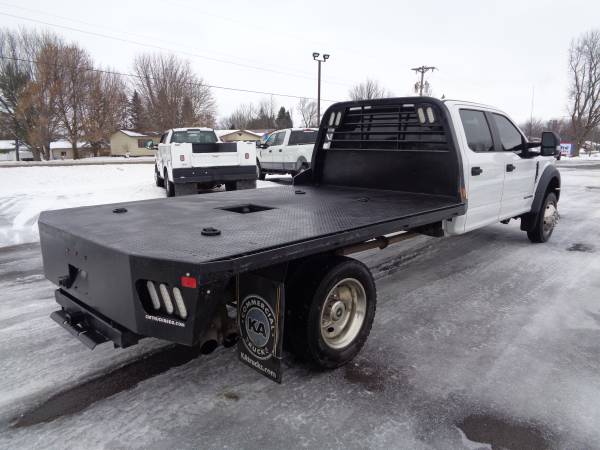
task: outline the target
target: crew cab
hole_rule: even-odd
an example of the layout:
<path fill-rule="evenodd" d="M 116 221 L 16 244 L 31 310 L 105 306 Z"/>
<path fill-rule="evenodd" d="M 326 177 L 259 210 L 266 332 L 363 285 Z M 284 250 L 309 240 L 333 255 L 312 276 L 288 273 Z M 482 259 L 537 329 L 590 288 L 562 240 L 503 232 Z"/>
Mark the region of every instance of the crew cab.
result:
<path fill-rule="evenodd" d="M 373 324 L 377 300 L 375 280 L 365 265 L 347 255 L 373 248 L 383 248 L 420 234 L 438 237 L 462 234 L 489 224 L 517 219 L 531 242 L 540 243 L 549 240 L 557 222 L 560 193 L 560 175 L 554 164 L 560 140 L 554 132 L 543 132 L 541 142 L 531 143 L 504 111 L 476 103 L 420 97 L 407 97 L 335 103 L 327 109 L 319 127 L 310 167 L 293 178 L 293 185 L 171 199 L 157 199 L 43 212 L 38 220 L 45 276 L 57 286 L 56 299 L 60 307 L 51 317 L 89 347 L 111 340 L 118 348 L 133 345 L 146 336 L 212 351 L 218 344 L 231 345 L 236 341 L 239 360 L 270 378 L 281 382 L 284 347 L 320 369 L 331 369 L 347 363 L 362 349 Z"/>
<path fill-rule="evenodd" d="M 264 181 L 266 174 L 280 174 L 289 173 L 295 175 L 310 167 L 311 160 L 318 129 L 312 128 L 291 128 L 274 131 L 270 134 L 264 143 L 259 144 L 259 148 L 257 152 L 257 174 L 260 179 Z"/>
<path fill-rule="evenodd" d="M 160 143 L 156 146 L 149 142 L 149 148 L 156 148 L 155 169 L 155 181 L 157 186 L 165 188 L 168 197 L 187 194 L 197 193 L 199 189 L 211 189 L 224 183 L 226 190 L 248 189 L 256 187 L 256 149 L 252 143 L 239 142 L 235 143 L 224 143 L 219 140 L 213 129 L 207 128 L 176 128 L 168 130 L 161 136 Z"/>

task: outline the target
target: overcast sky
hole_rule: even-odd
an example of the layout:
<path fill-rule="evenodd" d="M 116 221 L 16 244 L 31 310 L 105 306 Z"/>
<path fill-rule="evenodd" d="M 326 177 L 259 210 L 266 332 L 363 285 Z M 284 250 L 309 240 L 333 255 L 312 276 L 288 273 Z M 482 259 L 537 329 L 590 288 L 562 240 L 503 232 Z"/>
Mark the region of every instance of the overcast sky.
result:
<path fill-rule="evenodd" d="M 209 84 L 228 87 L 311 97 L 316 97 L 316 65 L 311 56 L 313 51 L 332 54 L 323 67 L 323 99 L 346 100 L 350 86 L 368 77 L 377 80 L 397 96 L 410 95 L 417 77 L 410 68 L 424 64 L 436 66 L 439 70 L 427 76 L 435 95 L 488 103 L 503 109 L 519 121 L 528 120 L 534 88 L 534 116 L 545 119 L 565 115 L 568 89 L 567 54 L 570 40 L 581 32 L 600 26 L 600 2 L 596 1 L 412 1 L 259 1 L 209 1 L 173 0 L 122 1 L 0 0 L 0 27 L 24 26 L 50 29 L 88 49 L 97 64 L 130 73 L 132 57 L 141 52 L 172 51 L 189 60 L 197 73 Z M 214 89 L 219 116 L 227 115 L 240 103 L 260 100 L 264 95 Z M 296 99 L 274 96 L 275 104 L 295 108 Z M 323 101 L 322 110 L 330 104 Z"/>

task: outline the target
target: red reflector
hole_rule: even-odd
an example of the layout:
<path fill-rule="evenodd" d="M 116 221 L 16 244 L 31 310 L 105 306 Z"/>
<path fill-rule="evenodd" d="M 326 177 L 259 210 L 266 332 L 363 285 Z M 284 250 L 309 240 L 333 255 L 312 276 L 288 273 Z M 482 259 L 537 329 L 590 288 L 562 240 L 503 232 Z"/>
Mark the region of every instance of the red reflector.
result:
<path fill-rule="evenodd" d="M 184 155 L 180 155 L 180 161 L 185 161 L 185 156 Z"/>
<path fill-rule="evenodd" d="M 187 276 L 182 276 L 180 280 L 181 282 L 181 286 L 187 288 L 197 288 L 197 282 L 196 278 Z"/>
<path fill-rule="evenodd" d="M 245 159 L 249 159 L 249 153 L 245 153 Z"/>

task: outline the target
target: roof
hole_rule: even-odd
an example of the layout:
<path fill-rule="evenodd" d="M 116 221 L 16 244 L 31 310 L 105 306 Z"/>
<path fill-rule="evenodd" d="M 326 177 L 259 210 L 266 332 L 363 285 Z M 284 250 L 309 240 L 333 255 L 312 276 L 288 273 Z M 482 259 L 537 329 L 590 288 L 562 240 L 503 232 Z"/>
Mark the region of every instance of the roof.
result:
<path fill-rule="evenodd" d="M 72 147 L 71 142 L 66 140 L 59 140 L 50 143 L 50 148 L 51 150 L 58 149 L 71 149 Z M 88 142 L 77 142 L 77 148 L 87 148 L 90 146 Z"/>
<path fill-rule="evenodd" d="M 0 150 L 15 150 L 15 141 L 13 140 L 0 140 Z M 22 142 L 19 143 L 20 150 L 23 150 L 28 149 L 28 146 Z"/>
<path fill-rule="evenodd" d="M 159 136 L 162 134 L 161 133 L 154 131 L 149 131 L 141 132 L 132 130 L 122 129 L 117 131 L 120 132 L 130 137 L 146 137 Z"/>
<path fill-rule="evenodd" d="M 130 130 L 122 130 L 124 129 L 120 130 L 119 131 L 126 135 L 130 137 L 145 137 L 149 135 L 138 132 Z"/>
<path fill-rule="evenodd" d="M 180 131 L 187 131 L 191 130 L 196 131 L 215 131 L 211 128 L 203 127 L 182 127 L 180 128 L 173 128 L 172 130 L 177 132 Z"/>
<path fill-rule="evenodd" d="M 257 137 L 261 137 L 262 133 L 257 132 L 249 130 L 239 129 L 233 129 L 231 130 L 214 130 L 216 134 L 219 138 L 223 136 L 225 136 L 236 133 L 245 133 L 253 135 Z"/>

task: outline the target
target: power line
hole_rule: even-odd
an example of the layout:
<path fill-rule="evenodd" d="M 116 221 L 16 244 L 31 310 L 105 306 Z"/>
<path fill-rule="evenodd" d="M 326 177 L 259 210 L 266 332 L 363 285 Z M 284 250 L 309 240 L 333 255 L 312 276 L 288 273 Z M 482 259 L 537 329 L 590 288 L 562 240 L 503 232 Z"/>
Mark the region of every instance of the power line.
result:
<path fill-rule="evenodd" d="M 262 91 L 224 86 L 214 85 L 206 83 L 186 82 L 186 84 L 194 86 L 200 86 L 224 90 L 275 96 L 300 99 L 306 98 L 312 100 L 316 100 L 316 98 L 289 94 L 278 93 L 266 91 Z M 72 66 L 71 69 L 76 69 L 120 76 L 140 79 L 163 80 L 158 77 L 145 77 L 137 74 L 113 71 L 87 67 L 78 67 Z M 38 64 L 57 67 L 60 64 L 55 64 L 38 61 L 30 59 L 5 56 L 0 56 L 1 59 Z M 324 101 L 333 103 L 338 102 L 338 100 L 320 99 Z"/>
<path fill-rule="evenodd" d="M 43 10 L 31 8 L 0 1 L 0 5 L 18 9 L 35 13 L 87 26 L 98 27 L 98 24 L 93 23 L 61 15 L 54 14 Z M 154 36 L 150 36 L 146 34 L 134 33 L 128 31 L 124 31 L 108 27 L 103 24 L 102 29 L 109 30 L 122 34 L 145 39 L 151 38 L 160 43 L 181 47 L 182 44 L 162 39 L 158 39 Z M 209 51 L 209 53 L 226 57 L 238 59 L 258 64 L 262 64 L 265 62 L 240 56 Z M 207 13 L 203 11 L 197 13 L 223 20 L 229 20 L 235 23 L 242 24 L 244 23 L 228 18 Z M 295 74 L 302 74 L 309 77 L 312 75 L 307 72 L 303 72 L 288 65 L 289 69 L 293 69 Z M 349 87 L 351 85 L 339 82 L 331 81 L 324 81 L 328 84 L 336 84 Z M 170 50 L 176 52 L 176 50 Z M 265 68 L 262 65 L 260 67 Z"/>
<path fill-rule="evenodd" d="M 47 26 L 59 28 L 99 37 L 110 39 L 168 52 L 184 54 L 184 55 L 208 60 L 220 63 L 242 67 L 260 71 L 276 73 L 282 75 L 290 76 L 310 80 L 314 79 L 309 76 L 305 76 L 295 73 L 261 67 L 222 59 L 181 50 L 174 50 L 170 48 L 117 37 L 102 33 L 91 31 L 69 26 L 56 24 L 26 17 L 3 12 L 0 12 L 1 15 L 32 22 Z M 329 81 L 328 84 L 336 84 L 348 87 L 348 84 Z"/>

